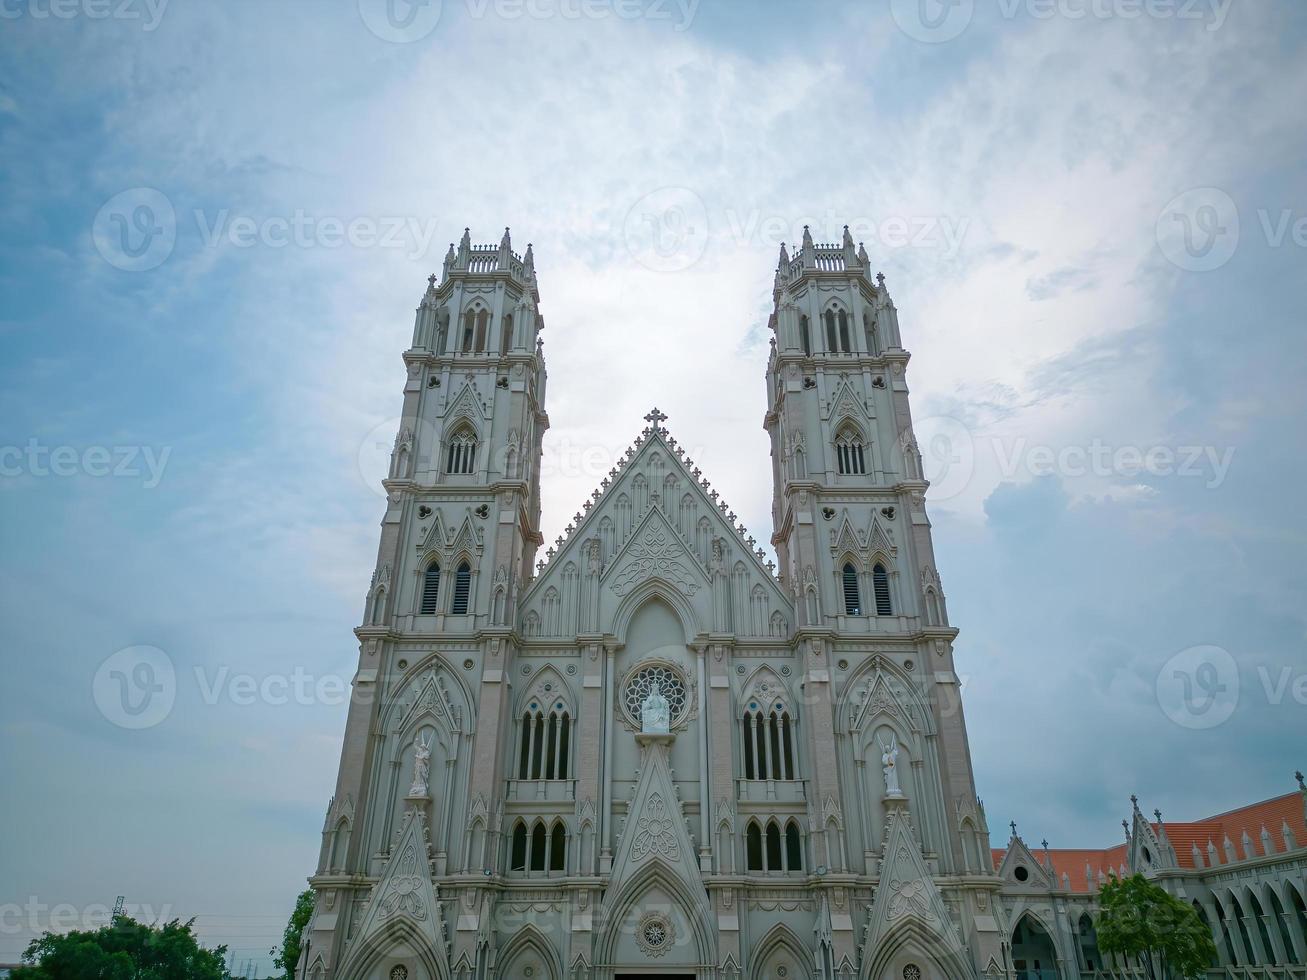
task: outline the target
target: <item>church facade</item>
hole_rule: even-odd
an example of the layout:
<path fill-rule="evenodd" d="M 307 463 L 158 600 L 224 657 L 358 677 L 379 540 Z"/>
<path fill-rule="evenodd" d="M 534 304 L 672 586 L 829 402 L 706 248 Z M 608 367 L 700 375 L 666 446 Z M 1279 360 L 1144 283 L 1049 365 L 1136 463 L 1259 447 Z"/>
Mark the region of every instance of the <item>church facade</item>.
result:
<path fill-rule="evenodd" d="M 1015 835 L 996 853 L 973 777 L 945 597 L 933 551 L 897 311 L 884 283 L 846 233 L 841 243 L 782 249 L 775 275 L 765 425 L 771 441 L 774 565 L 653 409 L 625 454 L 547 551 L 539 531 L 542 439 L 548 425 L 540 301 L 531 247 L 474 246 L 466 232 L 430 281 L 417 311 L 376 567 L 358 634 L 360 653 L 335 794 L 328 809 L 299 975 L 309 980 L 447 980 L 647 976 L 914 980 L 1047 973 L 1068 980 L 1102 966 L 1077 911 L 1091 901 Z"/>

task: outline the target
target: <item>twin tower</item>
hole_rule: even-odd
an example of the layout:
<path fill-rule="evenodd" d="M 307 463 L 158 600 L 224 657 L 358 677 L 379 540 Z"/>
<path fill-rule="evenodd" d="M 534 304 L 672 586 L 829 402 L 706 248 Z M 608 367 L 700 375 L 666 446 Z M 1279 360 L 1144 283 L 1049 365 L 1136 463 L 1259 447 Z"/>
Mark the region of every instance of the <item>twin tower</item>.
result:
<path fill-rule="evenodd" d="M 846 230 L 842 243 L 780 250 L 766 376 L 774 501 L 773 564 L 653 409 L 638 437 L 547 549 L 539 531 L 542 439 L 549 425 L 539 292 L 531 247 L 474 246 L 466 232 L 422 295 L 406 366 L 402 420 L 391 461 L 378 557 L 358 635 L 360 653 L 335 794 L 328 809 L 299 974 L 310 980 L 481 980 L 487 978 L 741 977 L 906 980 L 1003 974 L 1002 918 L 984 814 L 977 800 L 953 660 L 953 638 L 934 557 L 896 307 Z M 643 732 L 640 708 L 655 685 L 668 703 L 667 734 Z"/>

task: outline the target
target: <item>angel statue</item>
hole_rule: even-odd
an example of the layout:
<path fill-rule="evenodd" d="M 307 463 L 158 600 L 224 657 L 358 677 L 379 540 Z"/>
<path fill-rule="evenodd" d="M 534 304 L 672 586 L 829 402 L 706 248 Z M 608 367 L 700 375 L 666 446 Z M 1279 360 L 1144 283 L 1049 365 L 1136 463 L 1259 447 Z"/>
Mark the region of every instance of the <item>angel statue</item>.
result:
<path fill-rule="evenodd" d="M 899 749 L 895 733 L 891 732 L 889 744 L 879 743 L 882 750 L 882 762 L 886 787 L 886 797 L 902 797 L 896 765 Z"/>
<path fill-rule="evenodd" d="M 429 793 L 429 785 L 431 746 L 431 738 L 429 733 L 420 733 L 414 737 L 414 774 L 413 781 L 408 793 L 409 797 L 427 797 Z"/>

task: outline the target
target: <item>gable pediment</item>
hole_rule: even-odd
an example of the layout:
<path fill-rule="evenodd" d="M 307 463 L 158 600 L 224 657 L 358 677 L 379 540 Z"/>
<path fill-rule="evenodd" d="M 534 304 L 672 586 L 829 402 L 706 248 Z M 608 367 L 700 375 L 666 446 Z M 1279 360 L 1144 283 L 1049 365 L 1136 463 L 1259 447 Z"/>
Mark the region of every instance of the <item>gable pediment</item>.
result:
<path fill-rule="evenodd" d="M 518 616 L 526 636 L 558 636 L 578 632 L 611 632 L 617 607 L 651 580 L 685 600 L 685 609 L 693 611 L 697 629 L 763 638 L 787 638 L 793 609 L 756 543 L 665 429 L 649 428 L 633 445 L 546 555 L 524 596 Z"/>

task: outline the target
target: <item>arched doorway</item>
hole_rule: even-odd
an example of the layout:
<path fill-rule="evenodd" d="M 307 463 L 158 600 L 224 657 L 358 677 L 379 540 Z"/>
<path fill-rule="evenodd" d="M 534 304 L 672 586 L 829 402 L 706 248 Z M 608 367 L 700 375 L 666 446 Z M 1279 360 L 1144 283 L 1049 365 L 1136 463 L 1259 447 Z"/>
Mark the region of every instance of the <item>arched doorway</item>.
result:
<path fill-rule="evenodd" d="M 1018 922 L 1012 937 L 1012 954 L 1014 971 L 1018 980 L 1060 980 L 1054 943 L 1047 930 L 1033 914 L 1025 914 Z"/>

